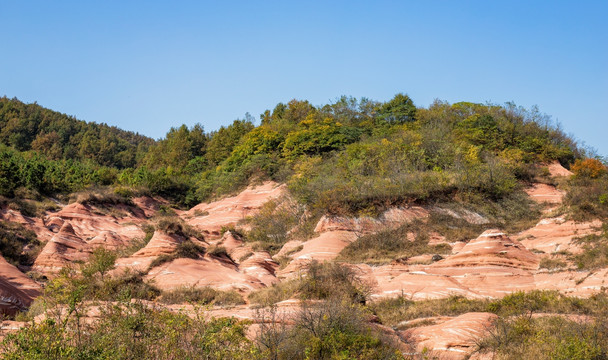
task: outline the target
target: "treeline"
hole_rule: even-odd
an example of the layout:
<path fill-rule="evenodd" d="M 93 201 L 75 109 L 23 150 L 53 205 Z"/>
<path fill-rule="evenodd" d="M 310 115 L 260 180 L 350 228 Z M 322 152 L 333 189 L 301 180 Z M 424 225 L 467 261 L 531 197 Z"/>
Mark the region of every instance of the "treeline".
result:
<path fill-rule="evenodd" d="M 3 96 L 0 100 L 0 142 L 19 151 L 34 150 L 52 160 L 68 160 L 91 161 L 104 166 L 123 168 L 133 167 L 137 165 L 138 155 L 145 154 L 149 146 L 153 144 L 154 140 L 141 135 L 104 124 L 88 123 L 84 121 L 78 120 L 71 116 L 47 109 L 37 104 L 26 104 L 16 99 L 9 99 Z"/>
<path fill-rule="evenodd" d="M 43 194 L 67 193 L 94 185 L 118 185 L 145 189 L 151 193 L 171 198 L 177 205 L 190 206 L 207 199 L 236 191 L 252 181 L 270 179 L 286 182 L 301 202 L 329 212 L 369 212 L 399 202 L 426 201 L 440 197 L 452 198 L 457 195 L 496 202 L 514 191 L 520 181 L 530 177 L 530 164 L 557 160 L 566 166 L 582 156 L 575 142 L 551 123 L 546 115 L 507 104 L 503 106 L 466 103 L 435 102 L 428 108 L 417 108 L 407 95 L 399 94 L 386 103 L 343 96 L 333 103 L 315 107 L 307 101 L 293 100 L 286 104 L 281 103 L 260 115 L 260 125 L 256 126 L 251 115 L 207 134 L 201 125 L 171 128 L 165 138 L 156 142 L 142 136 L 104 125 L 86 123 L 32 104 L 2 98 L 0 102 L 0 141 L 7 146 L 0 149 L 3 159 L 0 171 L 0 182 L 11 183 L 1 195 L 12 196 L 19 186 L 35 189 Z"/>

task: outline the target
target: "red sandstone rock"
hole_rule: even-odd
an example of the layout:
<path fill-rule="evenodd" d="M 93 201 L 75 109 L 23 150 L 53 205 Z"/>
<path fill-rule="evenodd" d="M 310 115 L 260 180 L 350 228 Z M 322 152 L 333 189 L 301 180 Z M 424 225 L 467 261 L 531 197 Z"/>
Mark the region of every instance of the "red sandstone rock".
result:
<path fill-rule="evenodd" d="M 416 341 L 419 352 L 425 349 L 432 351 L 430 352 L 438 355 L 443 359 L 464 359 L 476 350 L 476 340 L 484 336 L 492 326 L 492 321 L 498 317 L 494 314 L 488 313 L 467 313 L 450 320 L 434 325 L 412 328 L 402 332 L 404 337 Z"/>
<path fill-rule="evenodd" d="M 429 212 L 425 208 L 415 206 L 404 208 L 392 208 L 386 211 L 378 218 L 364 217 L 360 218 L 329 216 L 323 216 L 318 223 L 314 231 L 319 233 L 335 231 L 346 231 L 355 232 L 360 234 L 364 234 L 397 227 L 407 222 L 417 219 L 425 218 L 429 216 Z"/>
<path fill-rule="evenodd" d="M 563 167 L 559 162 L 555 161 L 555 162 L 548 164 L 547 167 L 552 177 L 553 176 L 558 177 L 567 176 L 571 176 L 573 173 Z"/>
<path fill-rule="evenodd" d="M 46 244 L 34 263 L 33 269 L 45 274 L 56 273 L 64 267 L 76 261 L 86 261 L 92 250 L 84 240 L 77 236 L 74 229 L 70 223 L 65 223 L 58 233 L 54 235 L 52 239 Z"/>
<path fill-rule="evenodd" d="M 539 203 L 560 204 L 562 203 L 563 196 L 565 195 L 565 192 L 559 190 L 554 186 L 540 183 L 536 183 L 531 186 L 525 189 L 526 193 L 535 201 Z"/>
<path fill-rule="evenodd" d="M 16 267 L 8 263 L 4 258 L 0 256 L 0 312 L 4 314 L 14 314 L 19 311 L 27 309 L 36 296 L 41 294 L 41 289 L 39 285 L 17 269 Z"/>
<path fill-rule="evenodd" d="M 554 253 L 560 251 L 568 251 L 573 253 L 577 253 L 581 250 L 580 246 L 572 243 L 572 240 L 577 237 L 582 237 L 591 234 L 595 234 L 599 233 L 598 228 L 602 225 L 601 221 L 597 220 L 591 222 L 579 223 L 572 221 L 567 221 L 561 217 L 551 218 L 541 220 L 536 226 L 517 235 L 523 245 L 530 249 L 534 249 L 542 251 L 548 254 Z"/>
<path fill-rule="evenodd" d="M 235 289 L 245 292 L 249 292 L 264 287 L 264 283 L 258 278 L 240 272 L 236 266 L 212 257 L 206 256 L 202 259 L 179 258 L 154 268 L 145 276 L 145 281 L 153 281 L 154 285 L 164 290 L 168 290 L 183 287 L 202 287 L 209 286 L 221 290 L 228 290 Z"/>
<path fill-rule="evenodd" d="M 530 270 L 538 268 L 539 258 L 518 241 L 510 238 L 500 230 L 487 230 L 476 239 L 469 242 L 456 254 L 449 257 L 432 265 L 434 268 L 449 267 L 487 266 L 491 265 L 513 267 L 521 269 L 526 269 Z"/>
<path fill-rule="evenodd" d="M 223 227 L 234 225 L 248 216 L 252 215 L 265 203 L 282 195 L 286 192 L 286 185 L 269 181 L 259 186 L 251 186 L 236 196 L 225 198 L 221 200 L 210 203 L 201 203 L 182 215 L 187 223 L 193 226 L 201 231 L 205 234 L 219 237 L 222 226 Z"/>

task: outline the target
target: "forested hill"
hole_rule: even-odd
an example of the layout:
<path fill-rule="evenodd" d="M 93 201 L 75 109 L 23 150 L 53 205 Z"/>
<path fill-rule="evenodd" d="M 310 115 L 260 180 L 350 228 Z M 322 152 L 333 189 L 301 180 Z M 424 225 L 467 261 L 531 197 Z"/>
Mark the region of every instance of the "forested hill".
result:
<path fill-rule="evenodd" d="M 19 151 L 34 150 L 52 160 L 68 159 L 81 160 L 90 160 L 100 165 L 121 168 L 135 167 L 137 163 L 137 155 L 145 153 L 154 140 L 145 136 L 104 124 L 98 124 L 78 120 L 71 116 L 47 109 L 37 104 L 26 104 L 16 99 L 9 99 L 3 96 L 0 100 L 0 142 Z"/>
<path fill-rule="evenodd" d="M 303 204 L 327 213 L 372 213 L 384 207 L 409 202 L 449 201 L 454 200 L 482 203 L 497 203 L 520 193 L 521 184 L 539 174 L 537 164 L 558 161 L 568 167 L 584 155 L 573 140 L 552 124 L 546 115 L 509 104 L 504 105 L 436 102 L 427 108 L 417 107 L 407 95 L 397 94 L 392 100 L 383 102 L 342 97 L 330 104 L 314 106 L 307 101 L 293 100 L 286 104 L 280 103 L 260 116 L 260 125 L 255 126 L 253 119 L 236 120 L 214 132 L 206 133 L 201 125 L 171 128 L 164 139 L 156 142 L 143 136 L 105 125 L 87 123 L 33 104 L 24 104 L 18 100 L 0 99 L 0 152 L 0 194 L 6 198 L 46 195 L 66 194 L 102 184 L 124 195 L 143 192 L 168 197 L 175 205 L 190 206 L 207 199 L 237 191 L 252 181 L 270 179 L 288 184 L 291 193 Z"/>

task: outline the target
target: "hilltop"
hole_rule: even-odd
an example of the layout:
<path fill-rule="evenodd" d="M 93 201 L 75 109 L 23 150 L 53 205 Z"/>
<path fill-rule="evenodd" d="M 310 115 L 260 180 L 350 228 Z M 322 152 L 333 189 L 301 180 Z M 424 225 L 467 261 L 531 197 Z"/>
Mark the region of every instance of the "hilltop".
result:
<path fill-rule="evenodd" d="M 386 103 L 343 97 L 330 104 L 318 106 L 296 99 L 261 114 L 259 126 L 249 117 L 208 133 L 200 125 L 171 128 L 166 137 L 157 141 L 112 127 L 88 123 L 19 100 L 0 99 L 0 253 L 0 309 L 12 320 L 4 322 L 2 353 L 9 358 L 176 358 L 387 358 L 601 358 L 608 355 L 605 288 L 608 277 L 608 169 L 600 160 L 592 158 L 543 114 L 512 105 L 436 102 L 427 108 L 417 107 L 407 95 L 399 94 Z"/>

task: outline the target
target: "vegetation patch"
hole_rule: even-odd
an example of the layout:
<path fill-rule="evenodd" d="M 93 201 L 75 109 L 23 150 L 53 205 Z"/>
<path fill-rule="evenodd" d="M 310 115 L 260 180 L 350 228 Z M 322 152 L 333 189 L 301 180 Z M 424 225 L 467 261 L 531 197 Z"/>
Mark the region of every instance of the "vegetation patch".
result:
<path fill-rule="evenodd" d="M 14 265 L 31 266 L 42 249 L 42 245 L 33 231 L 25 229 L 24 226 L 18 223 L 6 221 L 0 221 L 0 253 L 7 261 Z"/>
<path fill-rule="evenodd" d="M 575 240 L 575 243 L 582 245 L 583 251 L 580 253 L 568 256 L 569 258 L 579 269 L 586 270 L 595 270 L 600 268 L 604 268 L 608 266 L 608 225 L 604 224 L 601 234 L 592 234 Z"/>
<path fill-rule="evenodd" d="M 414 256 L 425 254 L 445 254 L 450 253 L 451 248 L 448 244 L 433 245 L 429 245 L 429 235 L 425 228 L 425 222 L 418 220 L 413 222 L 405 224 L 394 229 L 390 229 L 363 236 L 351 243 L 342 250 L 338 258 L 340 260 L 352 262 L 362 262 L 374 264 L 388 263 L 397 258 L 408 258 Z"/>
<path fill-rule="evenodd" d="M 540 290 L 536 290 L 528 292 L 515 292 L 497 300 L 479 299 L 468 299 L 462 296 L 453 296 L 443 299 L 415 301 L 402 297 L 381 300 L 370 304 L 370 309 L 379 316 L 383 324 L 395 326 L 402 322 L 421 318 L 441 316 L 456 316 L 471 312 L 490 312 L 503 317 L 522 315 L 528 315 L 533 313 L 572 314 L 598 316 L 605 316 L 608 303 L 608 294 L 602 292 L 586 299 L 566 296 L 556 291 Z"/>
<path fill-rule="evenodd" d="M 216 305 L 221 306 L 240 305 L 245 303 L 243 297 L 237 292 L 233 290 L 229 291 L 224 291 L 216 290 L 210 287 L 197 288 L 191 287 L 182 287 L 169 291 L 163 291 L 160 297 L 160 301 L 166 304 L 172 304 L 195 303 L 203 305 Z"/>
<path fill-rule="evenodd" d="M 183 241 L 179 243 L 174 251 L 170 254 L 164 254 L 160 255 L 153 260 L 148 267 L 148 271 L 165 263 L 170 262 L 176 259 L 181 258 L 199 259 L 206 252 L 205 248 L 199 245 L 195 244 L 192 240 L 188 239 Z"/>
<path fill-rule="evenodd" d="M 364 304 L 368 298 L 370 291 L 369 285 L 362 281 L 350 267 L 339 263 L 313 261 L 308 264 L 299 278 L 292 280 L 280 282 L 270 287 L 259 290 L 250 294 L 248 298 L 252 303 L 258 304 L 266 306 L 295 297 L 304 300 L 323 300 L 336 298 L 351 302 Z"/>

